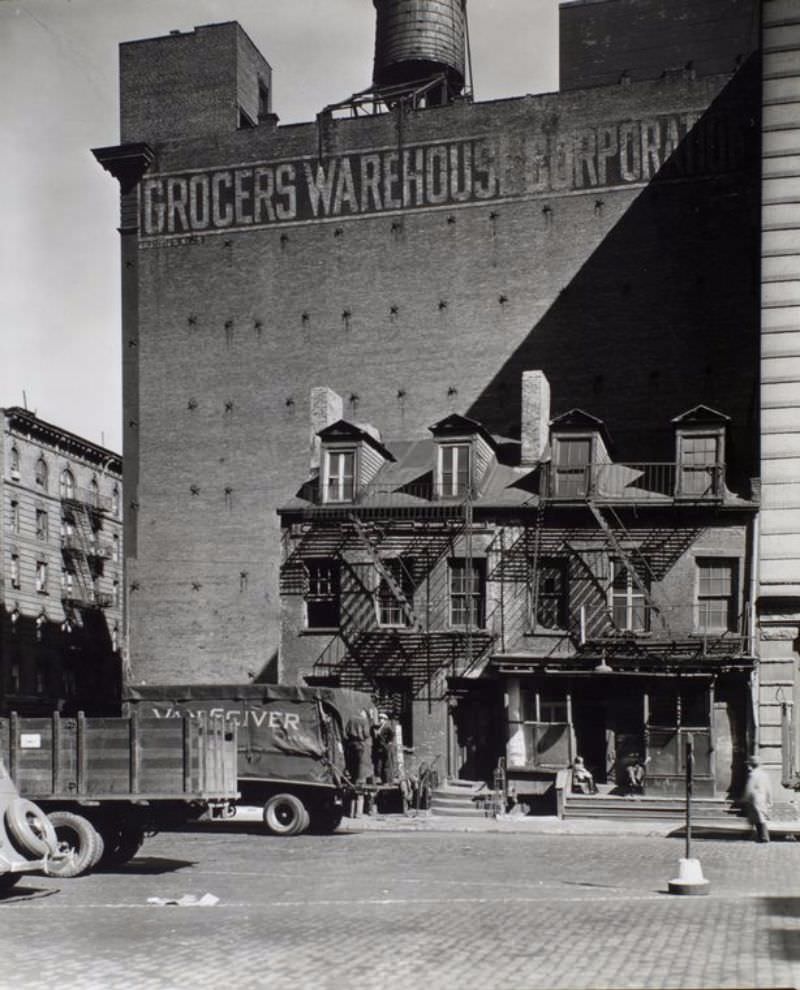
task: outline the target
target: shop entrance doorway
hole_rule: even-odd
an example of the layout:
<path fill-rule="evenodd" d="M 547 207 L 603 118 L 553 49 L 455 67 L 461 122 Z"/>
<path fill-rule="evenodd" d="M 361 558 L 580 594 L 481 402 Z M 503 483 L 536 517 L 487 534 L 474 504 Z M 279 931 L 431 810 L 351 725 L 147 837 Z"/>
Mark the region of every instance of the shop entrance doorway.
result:
<path fill-rule="evenodd" d="M 622 696 L 612 697 L 604 695 L 582 698 L 577 693 L 573 700 L 573 719 L 577 754 L 581 755 L 597 783 L 624 784 L 626 780 L 626 768 L 635 761 L 644 761 L 644 710 L 642 696 L 640 692 L 631 697 Z"/>

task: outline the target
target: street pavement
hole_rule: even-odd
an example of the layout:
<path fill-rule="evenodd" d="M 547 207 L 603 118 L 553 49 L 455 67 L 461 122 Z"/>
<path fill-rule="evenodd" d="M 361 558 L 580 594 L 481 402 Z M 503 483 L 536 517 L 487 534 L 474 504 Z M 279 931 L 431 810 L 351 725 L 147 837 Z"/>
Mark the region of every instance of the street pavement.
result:
<path fill-rule="evenodd" d="M 264 835 L 256 820 L 157 835 L 147 840 L 139 856 L 124 868 L 73 880 L 31 877 L 0 901 L 0 986 L 5 990 L 95 989 L 178 990 L 207 986 L 329 988 L 532 990 L 536 988 L 653 988 L 790 987 L 800 985 L 800 843 L 780 840 L 764 846 L 741 838 L 694 840 L 693 851 L 712 887 L 708 897 L 680 897 L 665 893 L 684 853 L 684 840 L 666 835 L 667 827 L 588 823 L 569 833 L 550 822 L 439 821 L 387 818 L 347 820 L 335 835 L 279 838 Z M 147 899 L 208 895 L 219 898 L 214 906 L 158 906 Z"/>

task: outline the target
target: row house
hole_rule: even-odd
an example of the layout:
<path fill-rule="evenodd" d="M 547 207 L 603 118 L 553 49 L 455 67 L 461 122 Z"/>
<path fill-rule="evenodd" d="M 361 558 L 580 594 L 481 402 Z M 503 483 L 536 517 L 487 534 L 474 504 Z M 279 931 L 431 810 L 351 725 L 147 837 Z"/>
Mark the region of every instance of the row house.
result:
<path fill-rule="evenodd" d="M 573 409 L 551 418 L 548 379 L 536 370 L 523 374 L 521 440 L 493 435 L 474 420 L 454 413 L 430 426 L 430 438 L 383 442 L 374 427 L 338 419 L 313 432 L 311 476 L 280 512 L 283 536 L 280 680 L 297 683 L 339 685 L 371 691 L 398 722 L 411 764 L 434 763 L 447 776 L 489 781 L 502 764 L 514 789 L 534 807 L 551 810 L 554 780 L 579 754 L 607 792 L 623 794 L 630 764 L 645 766 L 647 792 L 667 798 L 684 792 L 686 736 L 693 739 L 697 793 L 718 798 L 737 797 L 756 732 L 753 630 L 753 542 L 758 505 L 750 495 L 729 490 L 726 471 L 727 415 L 703 405 L 681 412 L 664 425 L 674 433 L 674 460 L 668 463 L 617 463 L 608 430 L 590 411 Z M 311 406 L 335 416 L 340 404 L 316 395 Z"/>
<path fill-rule="evenodd" d="M 14 407 L 4 409 L 1 443 L 3 525 L 0 534 L 0 708 L 34 715 L 51 711 L 100 710 L 120 694 L 120 652 L 123 620 L 122 467 L 120 455 L 44 421 L 25 409 Z"/>

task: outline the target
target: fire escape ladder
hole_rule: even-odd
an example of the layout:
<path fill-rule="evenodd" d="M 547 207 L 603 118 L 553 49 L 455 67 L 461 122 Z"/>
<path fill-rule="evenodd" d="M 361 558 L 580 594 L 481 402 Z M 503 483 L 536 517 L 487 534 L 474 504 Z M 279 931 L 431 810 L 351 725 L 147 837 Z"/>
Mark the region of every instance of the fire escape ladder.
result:
<path fill-rule="evenodd" d="M 623 562 L 628 574 L 650 609 L 659 619 L 666 634 L 671 637 L 670 629 L 659 607 L 654 601 L 646 584 L 642 579 L 634 564 L 632 557 L 624 548 L 613 529 L 599 507 L 591 499 L 587 499 L 588 507 L 605 534 L 614 552 Z M 620 518 L 615 513 L 615 518 L 622 533 L 626 532 Z"/>
<path fill-rule="evenodd" d="M 364 547 L 368 552 L 373 563 L 380 576 L 400 606 L 407 623 L 413 629 L 418 630 L 422 628 L 420 621 L 417 617 L 401 586 L 384 562 L 373 543 L 367 528 L 357 516 L 351 515 L 350 520 Z"/>

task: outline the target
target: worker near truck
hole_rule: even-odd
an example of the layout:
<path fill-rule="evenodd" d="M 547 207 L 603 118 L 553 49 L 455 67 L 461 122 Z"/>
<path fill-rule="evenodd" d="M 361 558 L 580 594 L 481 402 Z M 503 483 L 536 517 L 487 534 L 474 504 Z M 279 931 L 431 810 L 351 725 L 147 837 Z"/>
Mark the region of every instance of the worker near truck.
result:
<path fill-rule="evenodd" d="M 376 783 L 390 783 L 394 777 L 393 745 L 395 737 L 394 725 L 385 712 L 380 712 L 378 718 L 378 724 L 374 730 L 372 748 L 372 755 L 374 772 Z"/>
<path fill-rule="evenodd" d="M 359 714 L 348 719 L 344 732 L 344 744 L 346 768 L 351 780 L 354 784 L 361 784 L 369 774 L 369 765 L 367 759 L 371 733 L 371 725 L 366 711 L 362 709 Z"/>

